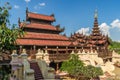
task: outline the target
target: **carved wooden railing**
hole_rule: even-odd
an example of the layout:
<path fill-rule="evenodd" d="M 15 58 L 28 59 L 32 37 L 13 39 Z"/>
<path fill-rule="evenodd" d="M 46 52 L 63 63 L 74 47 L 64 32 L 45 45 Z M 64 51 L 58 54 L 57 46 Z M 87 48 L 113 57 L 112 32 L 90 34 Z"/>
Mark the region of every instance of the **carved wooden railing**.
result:
<path fill-rule="evenodd" d="M 9 65 L 10 61 L 11 60 L 0 60 L 0 65 Z"/>
<path fill-rule="evenodd" d="M 104 51 L 102 52 L 98 52 L 98 57 L 107 58 L 112 58 L 112 52 L 110 51 Z"/>
<path fill-rule="evenodd" d="M 71 54 L 62 54 L 58 53 L 60 54 L 49 54 L 49 60 L 52 60 L 60 62 L 60 61 L 64 61 L 69 59 L 69 55 Z"/>

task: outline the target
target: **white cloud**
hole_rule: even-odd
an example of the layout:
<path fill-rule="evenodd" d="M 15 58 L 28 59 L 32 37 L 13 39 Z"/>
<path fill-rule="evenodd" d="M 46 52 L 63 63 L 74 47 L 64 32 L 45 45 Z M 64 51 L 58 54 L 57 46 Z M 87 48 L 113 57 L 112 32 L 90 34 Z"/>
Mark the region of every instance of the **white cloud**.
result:
<path fill-rule="evenodd" d="M 120 28 L 120 20 L 118 19 L 115 20 L 110 24 L 112 28 Z"/>
<path fill-rule="evenodd" d="M 27 3 L 31 1 L 32 0 L 25 0 L 26 3 L 27 1 Z"/>
<path fill-rule="evenodd" d="M 33 7 L 35 8 L 33 9 L 37 10 L 41 9 L 41 7 L 37 5 Z"/>
<path fill-rule="evenodd" d="M 103 35 L 107 35 L 110 36 L 110 31 L 109 33 L 110 27 L 110 26 L 105 23 L 102 23 L 99 27 L 101 32 L 102 32 Z"/>
<path fill-rule="evenodd" d="M 120 42 L 120 35 L 116 35 L 120 33 L 120 19 L 116 19 L 114 20 L 110 23 L 109 24 L 105 23 L 105 22 L 100 25 L 99 24 L 99 28 L 101 32 L 103 35 L 107 35 L 113 39 L 113 40 L 118 41 Z M 85 35 L 89 35 L 91 32 L 92 31 L 88 28 L 90 27 L 86 28 L 82 28 L 75 32 L 78 33 L 83 33 Z"/>
<path fill-rule="evenodd" d="M 41 7 L 43 7 L 47 4 L 43 3 L 40 3 L 34 6 L 35 11 L 36 10 L 41 9 Z"/>
<path fill-rule="evenodd" d="M 45 6 L 47 4 L 43 3 L 39 3 L 40 6 Z"/>
<path fill-rule="evenodd" d="M 34 6 L 34 9 L 37 9 L 37 6 Z"/>
<path fill-rule="evenodd" d="M 39 13 L 37 12 L 32 12 L 35 13 Z"/>
<path fill-rule="evenodd" d="M 85 35 L 89 35 L 90 34 L 89 31 L 90 31 L 89 27 L 87 28 L 82 28 L 75 32 L 78 33 Z"/>
<path fill-rule="evenodd" d="M 18 5 L 14 5 L 14 8 L 17 9 L 20 7 Z"/>

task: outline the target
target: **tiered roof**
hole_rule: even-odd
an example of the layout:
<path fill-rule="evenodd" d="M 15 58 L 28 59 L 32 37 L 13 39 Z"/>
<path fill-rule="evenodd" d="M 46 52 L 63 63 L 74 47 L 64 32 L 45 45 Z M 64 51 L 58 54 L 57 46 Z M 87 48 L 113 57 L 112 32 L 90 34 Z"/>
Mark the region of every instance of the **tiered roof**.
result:
<path fill-rule="evenodd" d="M 57 28 L 51 25 L 45 24 L 32 23 L 29 24 L 25 23 L 21 23 L 20 26 L 21 27 L 33 29 L 39 29 L 50 30 L 57 31 Z M 26 26 L 23 26 L 24 25 Z"/>
<path fill-rule="evenodd" d="M 54 26 L 51 24 L 54 20 L 55 22 L 55 19 L 53 15 L 47 16 L 49 15 L 35 14 L 37 13 L 28 12 L 28 9 L 26 12 L 26 17 L 27 19 L 26 20 L 28 21 L 24 22 L 20 22 L 19 20 L 19 25 L 21 29 L 22 27 L 24 31 L 25 30 L 26 33 L 25 34 L 23 38 L 17 39 L 17 44 L 20 45 L 30 45 L 45 46 L 69 46 L 70 44 L 70 43 L 69 39 L 65 36 L 59 34 L 60 32 L 64 30 L 65 29 L 61 29 L 60 26 L 61 25 Z M 58 33 L 53 33 L 56 32 Z M 28 30 L 29 29 L 31 30 Z M 35 31 L 32 31 L 33 30 Z"/>
<path fill-rule="evenodd" d="M 92 32 L 89 36 L 86 36 L 82 34 L 78 33 L 74 33 L 74 35 L 71 35 L 71 37 L 69 39 L 65 36 L 58 34 L 65 29 L 63 29 L 60 28 L 60 25 L 55 26 L 54 27 L 51 23 L 55 21 L 54 15 L 49 15 L 51 16 L 46 15 L 38 14 L 30 12 L 29 13 L 27 9 L 26 14 L 27 22 L 19 22 L 19 24 L 20 28 L 24 28 L 24 29 L 26 33 L 23 38 L 17 39 L 17 43 L 20 45 L 30 45 L 47 46 L 72 46 L 89 47 L 93 47 L 103 45 L 107 42 L 107 37 L 102 35 L 100 32 L 98 25 L 98 19 L 97 21 L 98 15 L 97 17 L 97 12 L 95 12 L 94 22 L 94 26 Z M 35 31 L 32 31 L 33 30 Z"/>
<path fill-rule="evenodd" d="M 41 40 L 33 39 L 17 39 L 17 43 L 20 45 L 31 45 L 44 46 L 69 46 L 70 44 L 70 42 L 69 41 L 65 41 L 51 40 L 43 40 L 39 39 Z"/>
<path fill-rule="evenodd" d="M 107 42 L 105 41 L 107 40 L 103 40 L 105 39 L 105 35 L 104 37 L 100 32 L 98 25 L 98 19 L 97 21 L 98 15 L 96 10 L 95 12 L 94 21 L 94 25 L 92 33 L 90 36 L 92 41 L 91 40 L 92 44 L 97 45 L 101 45 Z"/>
<path fill-rule="evenodd" d="M 86 45 L 87 39 L 86 40 L 87 36 L 84 35 L 79 33 L 74 33 L 74 35 L 71 35 L 70 40 L 72 41 L 72 45 L 80 46 L 83 47 L 87 45 L 87 43 Z"/>
<path fill-rule="evenodd" d="M 27 19 L 36 19 L 48 21 L 53 21 L 51 22 L 55 21 L 55 19 L 53 15 L 47 16 L 49 15 L 38 14 L 30 12 L 28 12 L 27 15 Z"/>
<path fill-rule="evenodd" d="M 34 39 L 32 38 L 36 39 L 40 39 L 44 40 L 42 39 L 49 40 L 55 40 L 66 41 L 70 40 L 68 38 L 62 35 L 56 34 L 51 34 L 41 33 L 27 32 L 23 38 L 24 39 Z"/>
<path fill-rule="evenodd" d="M 102 46 L 106 44 L 108 41 L 107 42 L 107 37 L 101 34 L 98 26 L 98 19 L 97 21 L 98 15 L 96 10 L 94 18 L 95 19 L 94 22 L 94 26 L 91 34 L 88 36 L 78 33 L 76 33 L 73 35 L 71 35 L 70 40 L 72 41 L 72 45 L 75 45 L 83 47 L 96 47 L 102 45 Z"/>

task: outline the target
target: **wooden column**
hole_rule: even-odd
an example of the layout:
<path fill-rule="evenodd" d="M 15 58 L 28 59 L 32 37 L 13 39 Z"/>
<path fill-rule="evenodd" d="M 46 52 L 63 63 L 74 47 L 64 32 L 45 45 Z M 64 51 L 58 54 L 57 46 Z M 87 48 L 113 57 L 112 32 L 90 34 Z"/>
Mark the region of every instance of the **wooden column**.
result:
<path fill-rule="evenodd" d="M 66 45 L 66 55 L 68 52 L 68 47 Z"/>
<path fill-rule="evenodd" d="M 32 52 L 32 47 L 31 45 L 30 49 L 29 53 L 30 51 L 30 55 L 34 54 Z"/>
<path fill-rule="evenodd" d="M 32 49 L 32 45 L 31 47 L 30 45 L 29 55 L 32 59 L 33 52 Z"/>
<path fill-rule="evenodd" d="M 83 45 L 82 47 L 82 51 L 84 49 Z"/>
<path fill-rule="evenodd" d="M 19 54 L 23 53 L 22 52 L 22 46 L 20 46 Z"/>
<path fill-rule="evenodd" d="M 45 53 L 48 53 L 48 47 L 46 45 L 45 49 Z"/>
<path fill-rule="evenodd" d="M 74 53 L 75 51 L 75 54 L 77 50 L 75 49 L 77 49 L 75 45 Z"/>
<path fill-rule="evenodd" d="M 33 54 L 36 54 L 36 46 L 34 44 L 33 49 Z"/>
<path fill-rule="evenodd" d="M 35 59 L 36 58 L 35 53 L 36 55 L 36 46 L 34 44 L 33 49 L 33 58 Z"/>
<path fill-rule="evenodd" d="M 82 53 L 84 50 L 83 45 L 81 48 Z"/>
<path fill-rule="evenodd" d="M 56 66 L 56 70 L 58 73 L 59 67 L 59 63 L 57 61 Z"/>
<path fill-rule="evenodd" d="M 91 45 L 90 49 L 92 50 L 93 49 Z"/>
<path fill-rule="evenodd" d="M 56 47 L 57 49 L 56 53 L 57 51 L 57 55 L 59 53 L 58 50 L 58 46 Z"/>

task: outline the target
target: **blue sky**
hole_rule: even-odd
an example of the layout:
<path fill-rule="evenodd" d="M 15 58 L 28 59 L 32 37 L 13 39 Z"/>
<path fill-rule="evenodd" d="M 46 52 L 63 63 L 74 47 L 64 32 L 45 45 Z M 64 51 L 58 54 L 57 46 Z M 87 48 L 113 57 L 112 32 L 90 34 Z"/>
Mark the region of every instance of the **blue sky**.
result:
<path fill-rule="evenodd" d="M 43 14 L 49 15 L 53 13 L 55 14 L 56 22 L 52 23 L 55 25 L 59 24 L 62 26 L 60 27 L 65 27 L 65 29 L 64 34 L 65 32 L 68 36 L 72 33 L 77 32 L 84 32 L 84 34 L 89 34 L 93 26 L 94 18 L 94 12 L 96 8 L 98 11 L 98 16 L 99 26 L 104 35 L 108 34 L 113 40 L 120 41 L 120 5 L 120 0 L 0 0 L 0 5 L 5 3 L 6 2 L 10 2 L 11 6 L 12 6 L 12 10 L 10 10 L 10 20 L 12 24 L 17 24 L 18 18 L 19 16 L 23 21 L 25 18 L 25 11 L 27 6 L 29 9 L 29 11 L 38 13 Z"/>

